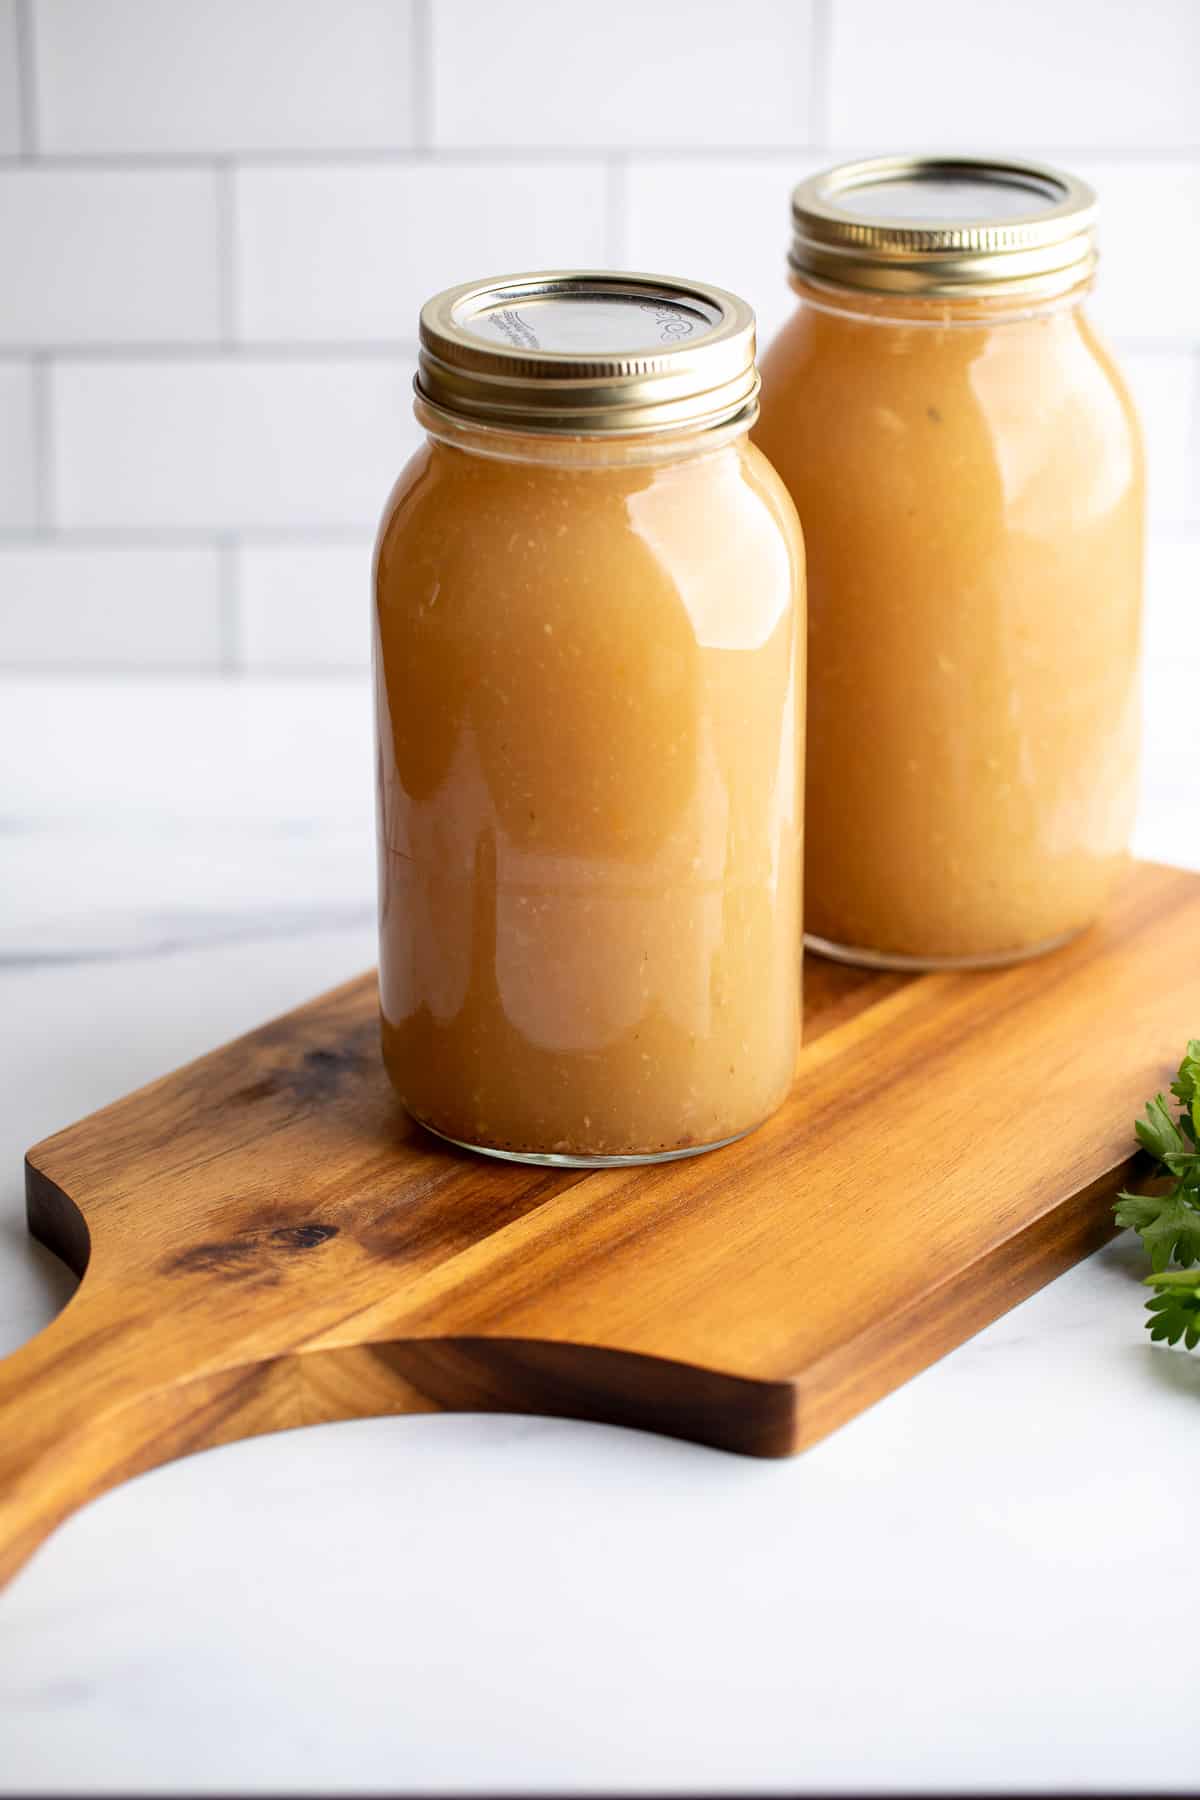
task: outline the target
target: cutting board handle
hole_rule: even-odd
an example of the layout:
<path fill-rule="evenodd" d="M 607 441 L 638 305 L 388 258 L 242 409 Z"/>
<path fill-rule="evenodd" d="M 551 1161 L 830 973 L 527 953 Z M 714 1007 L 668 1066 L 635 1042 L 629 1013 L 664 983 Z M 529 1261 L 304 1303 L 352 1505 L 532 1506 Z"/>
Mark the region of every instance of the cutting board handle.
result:
<path fill-rule="evenodd" d="M 90 1329 L 87 1295 L 82 1290 L 50 1326 L 0 1364 L 0 1586 L 26 1559 L 40 1542 L 77 1507 L 134 1471 L 128 1463 L 126 1416 L 140 1398 L 133 1375 L 105 1352 L 103 1325 Z"/>
<path fill-rule="evenodd" d="M 85 1503 L 123 1481 L 186 1453 L 289 1423 L 270 1388 L 278 1363 L 248 1364 L 244 1356 L 232 1367 L 220 1367 L 220 1355 L 204 1357 L 205 1344 L 180 1332 L 178 1314 L 162 1306 L 140 1308 L 97 1270 L 90 1272 L 91 1250 L 88 1227 L 72 1200 L 27 1163 L 28 1216 L 31 1233 L 80 1275 L 80 1287 L 60 1315 L 38 1335 L 0 1363 L 0 1587 L 60 1522 Z"/>

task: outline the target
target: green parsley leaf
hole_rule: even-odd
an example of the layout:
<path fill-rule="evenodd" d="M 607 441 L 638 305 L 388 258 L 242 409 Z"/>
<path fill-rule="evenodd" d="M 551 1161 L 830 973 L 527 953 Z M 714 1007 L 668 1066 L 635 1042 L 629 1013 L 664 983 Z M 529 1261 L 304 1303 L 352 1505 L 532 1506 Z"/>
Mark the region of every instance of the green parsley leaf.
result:
<path fill-rule="evenodd" d="M 1137 1231 L 1150 1257 L 1152 1269 L 1156 1272 L 1163 1270 L 1173 1261 L 1185 1269 L 1200 1261 L 1200 1207 L 1193 1206 L 1182 1188 L 1177 1186 L 1162 1195 L 1140 1195 L 1124 1192 L 1119 1194 L 1114 1216 L 1118 1226 Z"/>
<path fill-rule="evenodd" d="M 1179 1123 L 1194 1145 L 1200 1145 L 1200 1039 L 1192 1039 L 1188 1044 L 1186 1053 L 1179 1069 L 1177 1078 L 1171 1085 L 1171 1092 L 1182 1102 L 1184 1110 Z"/>
<path fill-rule="evenodd" d="M 1139 1141 L 1157 1160 L 1165 1162 L 1169 1155 L 1186 1153 L 1189 1149 L 1189 1143 L 1172 1116 L 1165 1096 L 1160 1093 L 1146 1107 L 1144 1116 L 1135 1122 L 1135 1132 Z"/>
<path fill-rule="evenodd" d="M 1117 1225 L 1138 1231 L 1154 1271 L 1146 1282 L 1157 1291 L 1147 1305 L 1150 1316 L 1147 1323 L 1152 1340 L 1173 1345 L 1183 1342 L 1189 1350 L 1200 1344 L 1200 1273 L 1189 1273 L 1200 1261 L 1200 1039 L 1191 1039 L 1170 1090 L 1179 1105 L 1178 1118 L 1172 1114 L 1170 1101 L 1160 1092 L 1148 1104 L 1133 1128 L 1139 1142 L 1160 1165 L 1159 1179 L 1173 1178 L 1160 1194 L 1119 1193 L 1113 1212 Z"/>
<path fill-rule="evenodd" d="M 1184 1271 L 1168 1271 L 1147 1277 L 1147 1284 L 1158 1290 L 1146 1306 L 1151 1316 L 1147 1323 L 1151 1339 L 1173 1345 L 1183 1341 L 1187 1349 L 1194 1349 L 1200 1341 L 1200 1278 Z"/>
<path fill-rule="evenodd" d="M 1184 1058 L 1180 1066 L 1176 1080 L 1171 1083 L 1171 1092 L 1186 1104 L 1190 1104 L 1200 1089 L 1200 1039 L 1189 1040 Z"/>

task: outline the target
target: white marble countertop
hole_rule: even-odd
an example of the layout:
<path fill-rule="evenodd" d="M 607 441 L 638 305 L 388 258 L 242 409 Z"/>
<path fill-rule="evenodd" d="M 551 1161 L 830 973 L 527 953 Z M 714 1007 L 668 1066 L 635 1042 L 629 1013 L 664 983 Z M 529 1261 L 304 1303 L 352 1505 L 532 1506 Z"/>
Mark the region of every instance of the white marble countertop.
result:
<path fill-rule="evenodd" d="M 149 1474 L 91 1505 L 55 1534 L 0 1599 L 0 1791 L 635 1789 L 749 1790 L 1180 1789 L 1195 1765 L 1194 1684 L 1186 1627 L 1200 1471 L 1200 1355 L 1152 1350 L 1142 1335 L 1138 1258 L 1123 1240 L 1078 1268 L 800 1459 L 763 1464 L 619 1429 L 519 1418 L 444 1416 L 327 1426 L 229 1446 Z M 71 1280 L 24 1235 L 21 1155 L 33 1140 L 368 965 L 374 953 L 367 699 L 362 684 L 55 678 L 0 683 L 0 1353 L 16 1347 L 62 1306 Z M 1199 763 L 1193 673 L 1171 695 L 1158 671 L 1138 848 L 1200 868 Z"/>

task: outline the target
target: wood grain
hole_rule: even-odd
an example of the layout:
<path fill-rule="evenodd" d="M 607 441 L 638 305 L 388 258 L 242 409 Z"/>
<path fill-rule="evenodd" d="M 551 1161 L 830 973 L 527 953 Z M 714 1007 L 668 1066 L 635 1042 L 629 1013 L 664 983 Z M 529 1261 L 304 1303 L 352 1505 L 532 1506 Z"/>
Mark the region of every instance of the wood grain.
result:
<path fill-rule="evenodd" d="M 790 1103 L 750 1139 L 700 1159 L 637 1169 L 552 1171 L 478 1160 L 424 1136 L 394 1104 L 377 1057 L 374 980 L 364 976 L 37 1145 L 27 1160 L 30 1229 L 85 1277 L 78 1294 L 49 1329 L 0 1365 L 0 1577 L 11 1573 L 63 1516 L 116 1482 L 194 1449 L 319 1420 L 443 1409 L 530 1411 L 641 1426 L 756 1455 L 784 1455 L 810 1444 L 1099 1245 L 1109 1234 L 1113 1191 L 1138 1176 L 1129 1123 L 1200 1026 L 1200 877 L 1146 865 L 1133 870 L 1106 922 L 1054 957 L 992 974 L 876 975 L 808 961 L 805 1045 Z"/>

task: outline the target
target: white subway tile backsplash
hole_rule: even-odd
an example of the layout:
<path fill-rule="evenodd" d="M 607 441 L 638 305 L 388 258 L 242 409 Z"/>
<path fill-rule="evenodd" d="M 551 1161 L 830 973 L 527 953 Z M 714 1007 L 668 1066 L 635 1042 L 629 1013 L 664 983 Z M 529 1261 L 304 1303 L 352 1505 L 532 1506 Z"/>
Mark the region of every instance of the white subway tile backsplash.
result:
<path fill-rule="evenodd" d="M 1194 841 L 1198 797 L 1194 772 L 1200 741 L 1200 719 L 1195 698 L 1200 688 L 1200 534 L 1185 538 L 1158 534 L 1151 538 L 1148 561 L 1145 648 L 1143 676 L 1143 771 L 1138 827 L 1134 841 L 1135 854 L 1166 861 L 1180 861 L 1182 848 Z"/>
<path fill-rule="evenodd" d="M 1100 261 L 1094 306 L 1097 318 L 1111 334 L 1138 339 L 1200 339 L 1200 162 L 1173 159 L 1121 160 L 1072 157 L 1069 166 L 1096 187 L 1100 203 L 1099 237 Z"/>
<path fill-rule="evenodd" d="M 561 5 L 558 0 L 525 0 L 519 11 L 469 0 L 436 0 L 431 10 L 434 59 L 432 108 L 435 144 L 442 146 L 762 146 L 803 144 L 811 135 L 812 0 L 760 0 L 752 7 L 733 7 L 725 0 L 607 0 L 603 6 Z"/>
<path fill-rule="evenodd" d="M 834 0 L 832 7 L 832 67 L 829 99 L 831 141 L 840 144 L 866 142 L 897 149 L 951 146 L 1013 148 L 1020 142 L 1060 146 L 1194 148 L 1198 143 L 1197 94 L 1200 89 L 1200 7 L 1192 0 L 1143 0 L 1139 6 L 1099 6 L 1092 0 L 1007 0 L 1004 5 L 957 0 Z"/>
<path fill-rule="evenodd" d="M 609 0 L 603 9 L 527 0 L 519 12 L 466 0 L 0 0 L 0 534 L 0 662 L 220 666 L 224 654 L 253 669 L 361 668 L 366 661 L 369 540 L 391 482 L 421 434 L 411 416 L 409 355 L 421 302 L 442 285 L 513 268 L 622 264 L 718 281 L 748 298 L 766 345 L 794 306 L 786 275 L 790 188 L 814 169 L 867 148 L 998 148 L 1064 162 L 1099 188 L 1102 256 L 1093 311 L 1118 350 L 1146 426 L 1151 508 L 1148 699 L 1168 693 L 1200 614 L 1200 0 L 1150 0 L 1123 10 L 1086 1 L 764 0 L 740 13 L 724 0 Z"/>
<path fill-rule="evenodd" d="M 410 365 L 395 359 L 200 358 L 185 360 L 69 360 L 53 368 L 51 392 L 57 525 L 64 527 L 176 528 L 226 530 L 304 526 L 373 528 L 394 479 L 420 435 L 411 415 Z"/>
<path fill-rule="evenodd" d="M 639 161 L 628 174 L 628 261 L 633 267 L 712 280 L 740 294 L 755 307 L 762 347 L 790 314 L 796 300 L 788 285 L 786 260 L 790 236 L 790 193 L 796 183 L 823 163 L 811 153 L 805 156 L 735 159 L 677 157 Z"/>
<path fill-rule="evenodd" d="M 1194 839 L 1198 792 L 1194 775 L 1200 734 L 1196 696 L 1200 688 L 1200 535 L 1184 538 L 1159 534 L 1151 538 L 1148 561 L 1145 648 L 1143 675 L 1143 774 L 1139 822 L 1133 848 L 1137 854 L 1165 861 L 1179 861 L 1180 848 Z"/>
<path fill-rule="evenodd" d="M 21 148 L 21 104 L 19 87 L 16 0 L 0 0 L 0 154 L 12 155 Z"/>
<path fill-rule="evenodd" d="M 178 549 L 40 545 L 0 548 L 0 663 L 10 666 L 177 667 L 217 669 L 222 655 L 217 552 L 206 548 Z"/>
<path fill-rule="evenodd" d="M 365 668 L 369 662 L 372 539 L 365 536 L 356 544 L 301 544 L 244 547 L 237 556 L 239 665 L 252 670 L 277 670 Z"/>
<path fill-rule="evenodd" d="M 413 142 L 410 0 L 180 0 L 35 0 L 38 133 L 47 152 L 175 152 L 397 147 Z"/>
<path fill-rule="evenodd" d="M 0 529 L 26 529 L 34 526 L 37 516 L 34 372 L 30 363 L 0 361 Z"/>
<path fill-rule="evenodd" d="M 1133 394 L 1141 418 L 1146 448 L 1150 523 L 1180 524 L 1192 518 L 1200 519 L 1200 459 L 1193 456 L 1195 423 L 1200 402 L 1200 361 L 1192 351 L 1125 351 L 1117 358 Z"/>
<path fill-rule="evenodd" d="M 419 307 L 430 294 L 454 282 L 505 271 L 547 267 L 602 265 L 606 260 L 605 225 L 606 174 L 602 164 L 521 163 L 242 169 L 235 187 L 236 319 L 239 334 L 250 340 L 416 339 Z"/>
<path fill-rule="evenodd" d="M 1159 533 L 1152 537 L 1147 562 L 1145 651 L 1151 680 L 1158 669 L 1185 664 L 1200 682 L 1200 534 L 1186 535 Z M 1190 708 L 1190 724 L 1195 731 L 1197 711 L 1193 692 Z M 1193 806 L 1196 803 L 1194 781 L 1188 784 Z"/>
<path fill-rule="evenodd" d="M 5 273 L 0 285 L 0 343 L 20 346 L 112 342 L 215 339 L 218 326 L 218 250 L 215 176 L 204 171 L 58 170 L 29 166 L 0 170 L 0 238 L 5 250 Z"/>

